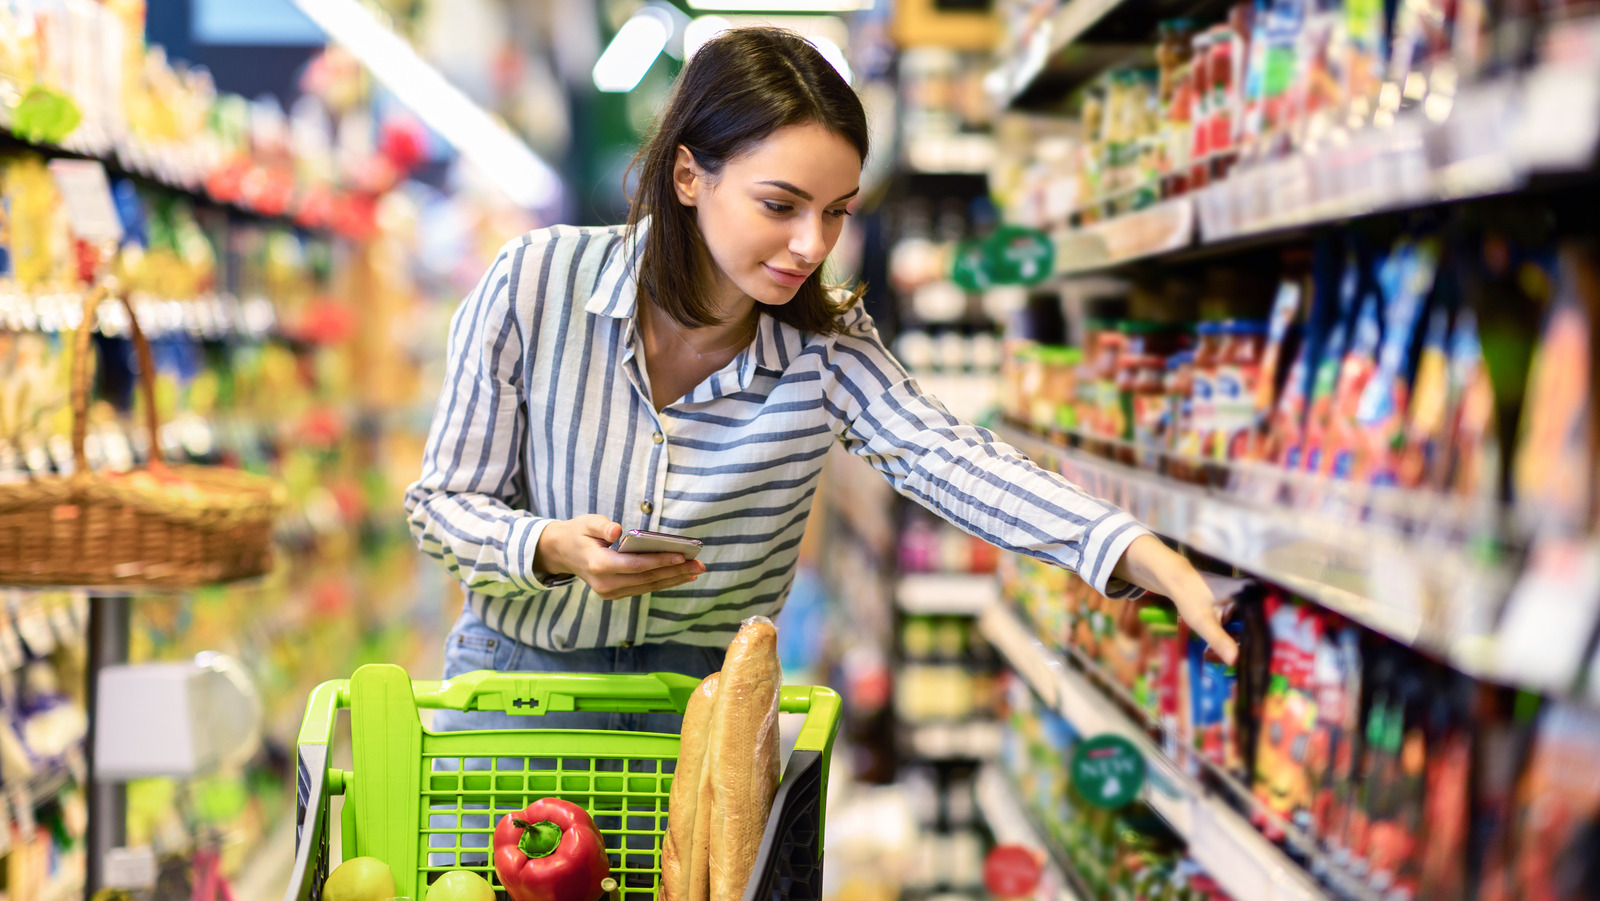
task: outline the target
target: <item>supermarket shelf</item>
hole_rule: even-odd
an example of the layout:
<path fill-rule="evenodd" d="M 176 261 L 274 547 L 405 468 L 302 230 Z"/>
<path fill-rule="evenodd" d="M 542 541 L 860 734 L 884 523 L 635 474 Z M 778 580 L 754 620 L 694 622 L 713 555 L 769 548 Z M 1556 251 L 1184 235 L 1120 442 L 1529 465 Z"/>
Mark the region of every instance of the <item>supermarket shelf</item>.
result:
<path fill-rule="evenodd" d="M 916 615 L 976 616 L 999 599 L 998 578 L 992 574 L 951 574 L 923 573 L 906 575 L 900 578 L 896 593 L 897 603 L 904 613 Z"/>
<path fill-rule="evenodd" d="M 1203 486 L 1117 463 L 1011 425 L 1001 429 L 1002 438 L 1097 496 L 1118 504 L 1158 533 L 1314 601 L 1339 614 L 1484 680 L 1557 692 L 1570 691 L 1600 610 L 1571 591 L 1551 591 L 1549 581 L 1574 586 L 1573 557 L 1600 565 L 1600 549 L 1591 542 L 1575 546 L 1553 539 L 1526 552 L 1498 538 L 1498 512 L 1412 492 L 1374 489 L 1258 467 L 1227 467 L 1226 487 Z"/>
<path fill-rule="evenodd" d="M 909 730 L 910 748 L 916 759 L 929 762 L 987 760 L 999 755 L 1003 738 L 1003 729 L 996 722 L 967 722 L 963 723 L 931 723 L 912 726 Z"/>
<path fill-rule="evenodd" d="M 1144 209 L 1081 228 L 1057 230 L 1052 237 L 1056 251 L 1054 276 L 1063 277 L 1097 272 L 1135 261 L 1187 248 L 1192 245 L 1196 231 L 1196 208 L 1191 197 L 1178 197 Z"/>
<path fill-rule="evenodd" d="M 1164 755 L 1141 727 L 1057 653 L 1043 645 L 1028 626 L 1001 604 L 988 609 L 979 621 L 985 635 L 1045 702 L 1053 707 L 1083 735 L 1118 734 L 1138 747 L 1147 762 L 1146 802 L 1187 842 L 1189 853 L 1232 897 L 1264 901 L 1314 901 L 1328 897 L 1312 878 L 1233 809 Z"/>
<path fill-rule="evenodd" d="M 10 121 L 0 120 L 0 146 L 28 149 L 51 158 L 89 159 L 101 162 L 111 176 L 125 176 L 187 196 L 191 202 L 263 221 L 315 232 L 323 230 L 302 225 L 288 215 L 271 215 L 241 204 L 219 201 L 207 191 L 194 159 L 176 160 L 158 152 L 115 146 L 112 141 L 84 138 L 82 128 L 68 136 L 66 145 L 41 144 L 22 137 L 9 130 Z"/>
<path fill-rule="evenodd" d="M 1227 6 L 1224 0 L 1068 0 L 1037 25 L 1017 49 L 1005 56 L 1010 61 L 990 73 L 990 90 L 1003 106 L 1013 109 L 1038 109 L 1059 105 L 1066 95 L 1110 67 L 1150 55 L 1158 21 L 1174 17 L 1207 18 L 1218 17 Z"/>
<path fill-rule="evenodd" d="M 1077 883 L 1075 875 L 1069 880 L 1070 867 L 1057 859 L 1060 855 L 1050 842 L 1045 841 L 1008 779 L 996 765 L 988 765 L 979 772 L 975 787 L 976 801 L 997 842 L 1001 844 L 1014 844 L 1047 852 L 1044 879 L 1035 898 L 1056 901 L 1085 901 L 1093 896 L 1074 887 Z"/>
<path fill-rule="evenodd" d="M 1554 179 L 1592 174 L 1600 139 L 1600 73 L 1594 63 L 1551 62 L 1519 76 L 1508 76 L 1469 86 L 1450 98 L 1399 114 L 1388 128 L 1370 127 L 1326 142 L 1320 149 L 1281 159 L 1239 165 L 1227 179 L 1188 195 L 1084 227 L 1055 229 L 1056 277 L 1064 278 L 1107 271 L 1137 261 L 1194 257 L 1260 246 L 1263 241 L 1295 239 L 1309 229 L 1361 217 L 1507 195 Z M 1568 24 L 1568 37 L 1600 47 L 1600 20 Z"/>

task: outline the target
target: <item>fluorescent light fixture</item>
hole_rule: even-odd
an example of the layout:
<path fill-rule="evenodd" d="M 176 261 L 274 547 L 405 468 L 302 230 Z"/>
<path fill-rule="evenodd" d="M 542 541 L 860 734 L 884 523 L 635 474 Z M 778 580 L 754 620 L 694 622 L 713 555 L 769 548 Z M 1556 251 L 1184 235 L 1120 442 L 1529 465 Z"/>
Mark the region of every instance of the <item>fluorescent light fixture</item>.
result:
<path fill-rule="evenodd" d="M 664 11 L 647 6 L 636 13 L 623 24 L 595 64 L 592 75 L 596 88 L 604 92 L 625 93 L 633 90 L 666 47 L 673 33 L 673 21 Z"/>
<path fill-rule="evenodd" d="M 708 15 L 695 18 L 686 26 L 684 33 L 684 59 L 691 59 L 703 44 L 734 26 L 730 20 L 721 16 Z"/>
<path fill-rule="evenodd" d="M 518 137 L 443 77 L 440 72 L 417 55 L 411 45 L 372 16 L 357 0 L 295 0 L 296 5 L 333 40 L 342 45 L 366 67 L 372 76 L 428 126 L 489 177 L 513 203 L 526 208 L 548 207 L 560 197 L 561 178 Z"/>
<path fill-rule="evenodd" d="M 688 5 L 693 10 L 751 12 L 806 13 L 847 12 L 870 10 L 874 5 L 874 0 L 689 0 Z"/>
<path fill-rule="evenodd" d="M 832 66 L 836 69 L 847 84 L 851 82 L 853 78 L 851 69 L 840 46 L 831 39 L 820 35 L 814 35 L 809 38 L 810 42 Z"/>

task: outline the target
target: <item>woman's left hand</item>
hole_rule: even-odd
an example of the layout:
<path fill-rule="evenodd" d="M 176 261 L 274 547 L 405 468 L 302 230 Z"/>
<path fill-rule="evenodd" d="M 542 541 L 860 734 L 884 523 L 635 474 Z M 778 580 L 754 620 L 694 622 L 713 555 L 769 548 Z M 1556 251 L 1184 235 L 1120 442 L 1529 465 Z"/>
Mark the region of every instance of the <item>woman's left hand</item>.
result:
<path fill-rule="evenodd" d="M 1154 536 L 1142 535 L 1129 546 L 1113 570 L 1112 576 L 1171 599 L 1180 616 L 1208 645 L 1216 656 L 1229 665 L 1235 664 L 1238 657 L 1238 645 L 1222 626 L 1218 603 L 1213 592 L 1193 565 Z"/>

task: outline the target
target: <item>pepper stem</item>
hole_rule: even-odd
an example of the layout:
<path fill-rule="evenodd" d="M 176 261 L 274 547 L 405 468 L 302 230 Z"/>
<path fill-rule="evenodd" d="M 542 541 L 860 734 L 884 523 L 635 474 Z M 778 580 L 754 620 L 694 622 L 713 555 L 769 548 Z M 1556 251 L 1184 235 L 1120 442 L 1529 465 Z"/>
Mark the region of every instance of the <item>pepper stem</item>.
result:
<path fill-rule="evenodd" d="M 531 823 L 523 819 L 513 817 L 513 824 L 524 831 L 518 843 L 518 849 L 530 859 L 542 858 L 554 853 L 560 843 L 562 836 L 562 829 L 554 823 L 547 820 L 536 823 Z"/>

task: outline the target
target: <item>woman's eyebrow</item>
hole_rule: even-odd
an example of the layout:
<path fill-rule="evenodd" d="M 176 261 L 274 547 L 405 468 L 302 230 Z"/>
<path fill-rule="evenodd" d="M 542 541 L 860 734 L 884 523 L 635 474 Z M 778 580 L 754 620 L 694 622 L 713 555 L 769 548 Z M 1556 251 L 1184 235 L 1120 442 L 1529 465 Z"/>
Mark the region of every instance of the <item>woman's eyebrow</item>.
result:
<path fill-rule="evenodd" d="M 770 185 L 795 195 L 808 202 L 815 199 L 811 194 L 790 183 L 780 180 L 765 180 L 758 184 Z M 835 203 L 850 199 L 859 193 L 859 187 L 840 197 L 834 201 Z"/>

